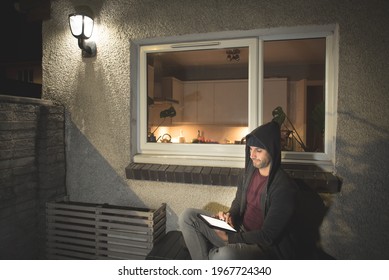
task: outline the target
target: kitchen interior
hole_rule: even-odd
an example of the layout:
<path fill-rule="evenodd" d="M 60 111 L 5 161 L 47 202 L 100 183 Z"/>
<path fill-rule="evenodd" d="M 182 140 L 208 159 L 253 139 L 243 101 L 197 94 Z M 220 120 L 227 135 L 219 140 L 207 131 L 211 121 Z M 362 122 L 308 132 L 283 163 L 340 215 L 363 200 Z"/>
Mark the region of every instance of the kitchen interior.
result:
<path fill-rule="evenodd" d="M 248 84 L 249 60 L 248 47 L 241 48 L 197 50 L 147 53 L 148 129 L 148 142 L 186 144 L 245 144 L 244 136 L 248 134 Z M 267 122 L 273 119 L 273 111 L 280 106 L 286 117 L 282 127 L 282 149 L 290 151 L 308 151 L 323 152 L 324 111 L 320 111 L 319 118 L 320 126 L 314 124 L 312 116 L 324 103 L 325 57 L 325 38 L 297 40 L 269 41 L 264 42 L 263 122 Z"/>

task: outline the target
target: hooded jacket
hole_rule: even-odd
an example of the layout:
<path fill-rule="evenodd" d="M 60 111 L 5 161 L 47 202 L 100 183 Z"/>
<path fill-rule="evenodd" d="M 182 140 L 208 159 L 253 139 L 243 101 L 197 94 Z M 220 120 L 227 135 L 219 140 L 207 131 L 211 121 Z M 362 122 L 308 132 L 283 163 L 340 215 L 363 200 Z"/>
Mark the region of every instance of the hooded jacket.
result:
<path fill-rule="evenodd" d="M 264 217 L 264 222 L 261 230 L 246 231 L 248 232 L 241 231 L 237 233 L 228 233 L 228 239 L 229 243 L 239 243 L 256 244 L 266 250 L 270 250 L 273 256 L 282 259 L 289 259 L 298 258 L 296 255 L 297 250 L 292 234 L 293 221 L 296 205 L 297 186 L 294 182 L 281 167 L 281 153 L 280 130 L 279 124 L 275 122 L 271 122 L 258 127 L 246 136 L 245 163 L 245 174 L 241 184 L 238 187 L 235 199 L 233 201 L 229 211 L 235 228 L 239 228 L 242 224 L 247 202 L 246 195 L 253 173 L 259 170 L 252 165 L 250 157 L 250 144 L 255 143 L 267 150 L 271 157 L 272 161 L 269 176 L 265 190 L 260 203 Z"/>

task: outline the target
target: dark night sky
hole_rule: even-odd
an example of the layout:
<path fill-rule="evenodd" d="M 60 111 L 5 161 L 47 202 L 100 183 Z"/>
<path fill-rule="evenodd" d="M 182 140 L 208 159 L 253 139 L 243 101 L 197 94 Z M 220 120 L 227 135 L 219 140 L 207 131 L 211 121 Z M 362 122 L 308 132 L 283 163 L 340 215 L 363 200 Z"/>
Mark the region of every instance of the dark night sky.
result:
<path fill-rule="evenodd" d="M 42 21 L 28 21 L 26 14 L 20 13 L 15 10 L 13 0 L 0 0 L 0 32 L 1 36 L 0 51 L 0 62 L 31 61 L 41 61 L 42 55 Z"/>

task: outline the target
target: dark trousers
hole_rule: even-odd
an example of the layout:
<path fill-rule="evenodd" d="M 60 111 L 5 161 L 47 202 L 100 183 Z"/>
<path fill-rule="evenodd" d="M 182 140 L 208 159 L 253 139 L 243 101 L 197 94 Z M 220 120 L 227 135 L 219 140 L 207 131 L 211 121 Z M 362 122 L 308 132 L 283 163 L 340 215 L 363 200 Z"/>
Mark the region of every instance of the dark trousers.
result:
<path fill-rule="evenodd" d="M 205 222 L 198 217 L 199 213 L 208 215 L 212 215 L 208 211 L 190 208 L 183 212 L 179 219 L 179 226 L 184 238 L 186 244 L 191 255 L 192 259 L 207 259 L 216 260 L 239 259 L 243 260 L 252 259 L 269 259 L 270 254 L 255 244 L 247 244 L 243 243 L 229 244 L 220 239 L 215 230 L 206 225 Z"/>

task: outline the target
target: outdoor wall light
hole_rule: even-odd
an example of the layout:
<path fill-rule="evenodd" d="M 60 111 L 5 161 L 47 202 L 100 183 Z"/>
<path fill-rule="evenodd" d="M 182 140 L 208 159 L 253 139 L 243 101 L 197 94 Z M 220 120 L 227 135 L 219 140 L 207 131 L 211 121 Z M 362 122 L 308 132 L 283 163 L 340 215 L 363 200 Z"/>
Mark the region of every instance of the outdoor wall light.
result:
<path fill-rule="evenodd" d="M 82 49 L 82 53 L 83 57 L 94 57 L 96 54 L 96 45 L 94 41 L 84 41 L 92 36 L 94 21 L 91 17 L 83 14 L 69 14 L 69 23 L 72 35 L 78 39 L 78 46 Z"/>

